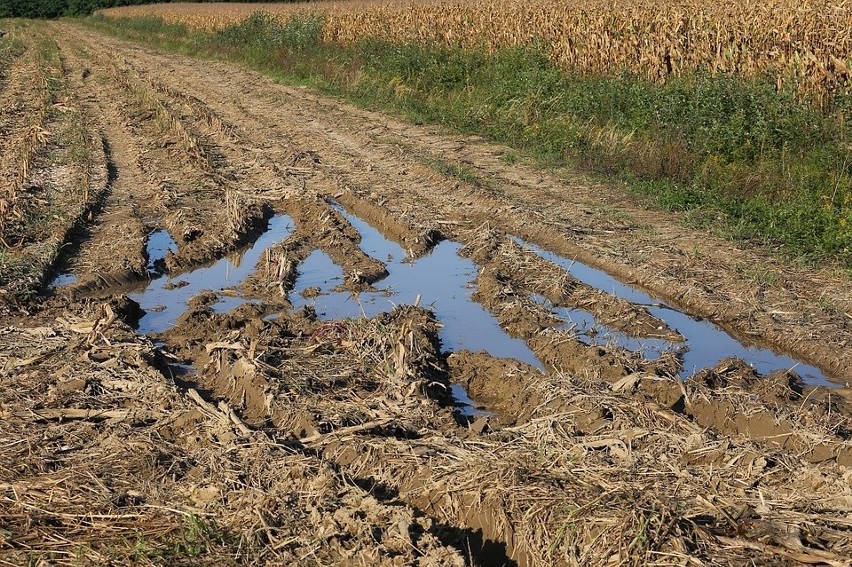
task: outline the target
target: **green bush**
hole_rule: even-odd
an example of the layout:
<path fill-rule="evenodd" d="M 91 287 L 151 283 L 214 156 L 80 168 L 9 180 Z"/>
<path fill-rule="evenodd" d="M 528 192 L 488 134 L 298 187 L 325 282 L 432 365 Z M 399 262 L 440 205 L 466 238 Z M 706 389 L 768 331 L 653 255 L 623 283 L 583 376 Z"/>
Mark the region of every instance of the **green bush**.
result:
<path fill-rule="evenodd" d="M 321 17 L 317 15 L 295 16 L 282 25 L 273 15 L 261 11 L 254 13 L 243 21 L 224 28 L 215 33 L 215 39 L 230 47 L 249 47 L 262 50 L 266 53 L 270 54 L 275 51 L 283 49 L 293 52 L 300 52 L 310 48 L 319 46 L 322 40 L 323 22 Z"/>

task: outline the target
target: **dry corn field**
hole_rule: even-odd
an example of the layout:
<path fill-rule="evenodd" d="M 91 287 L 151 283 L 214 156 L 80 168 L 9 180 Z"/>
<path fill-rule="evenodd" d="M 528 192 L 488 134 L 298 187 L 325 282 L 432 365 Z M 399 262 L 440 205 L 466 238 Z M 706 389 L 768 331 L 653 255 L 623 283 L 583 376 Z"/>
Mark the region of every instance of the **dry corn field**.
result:
<path fill-rule="evenodd" d="M 852 86 L 852 6 L 844 0 L 806 0 L 802 2 L 761 0 L 707 2 L 703 0 L 651 2 L 636 0 L 614 3 L 601 0 L 573 0 L 567 3 L 545 0 L 485 2 L 436 0 L 391 2 L 377 0 L 282 4 L 166 4 L 106 9 L 102 13 L 109 17 L 154 16 L 195 29 L 214 30 L 235 23 L 260 10 L 286 20 L 297 14 L 321 14 L 324 18 L 324 40 L 349 44 L 366 38 L 380 38 L 395 42 L 425 42 L 492 50 L 505 47 L 542 45 L 549 51 L 551 59 L 570 71 L 597 74 L 627 71 L 655 81 L 664 81 L 667 77 L 702 70 L 713 73 L 729 73 L 752 77 L 771 75 L 781 89 L 792 81 L 798 91 L 821 101 L 832 94 L 849 93 Z"/>
<path fill-rule="evenodd" d="M 685 227 L 678 214 L 647 210 L 619 188 L 567 170 L 543 171 L 501 146 L 359 108 L 303 88 L 289 87 L 232 63 L 195 59 L 109 36 L 73 22 L 4 22 L 0 46 L 0 237 L 0 565 L 144 565 L 687 566 L 802 565 L 852 566 L 852 282 L 825 269 L 803 269 L 768 253 Z M 474 10 L 472 6 L 324 4 L 330 40 L 352 41 L 364 33 L 413 38 L 439 12 L 441 41 L 506 45 L 580 26 L 607 51 L 554 41 L 554 56 L 595 71 L 617 62 L 655 62 L 655 77 L 667 73 L 659 34 L 682 37 L 649 7 L 634 9 L 635 31 L 617 38 L 602 6 L 560 14 L 554 5 L 526 4 L 532 23 L 518 21 L 519 3 Z M 739 51 L 718 50 L 699 20 L 680 18 L 681 25 L 703 30 L 669 50 L 673 72 L 706 60 L 745 73 L 787 61 L 770 51 L 748 65 Z M 818 42 L 837 23 L 834 50 L 847 32 L 833 19 L 778 14 L 774 41 L 795 28 L 785 45 L 830 50 Z M 221 26 L 257 8 L 210 6 L 202 14 L 173 5 L 117 12 L 190 18 L 194 26 Z M 721 4 L 698 14 L 709 22 L 733 22 L 724 43 L 767 20 L 768 7 L 727 16 Z M 638 29 L 661 28 L 646 48 Z"/>

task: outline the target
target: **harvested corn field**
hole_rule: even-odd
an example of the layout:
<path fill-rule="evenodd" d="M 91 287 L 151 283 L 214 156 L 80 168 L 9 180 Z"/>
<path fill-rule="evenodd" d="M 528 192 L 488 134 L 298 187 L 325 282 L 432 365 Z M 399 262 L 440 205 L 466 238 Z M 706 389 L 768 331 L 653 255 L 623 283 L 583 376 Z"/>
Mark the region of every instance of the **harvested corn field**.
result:
<path fill-rule="evenodd" d="M 839 92 L 849 93 L 852 86 L 850 53 L 852 49 L 852 8 L 845 2 L 754 0 L 744 2 L 729 0 L 713 3 L 693 0 L 652 3 L 634 0 L 613 5 L 601 0 L 578 0 L 567 5 L 549 0 L 487 2 L 430 0 L 426 2 L 367 0 L 343 0 L 339 1 L 284 4 L 186 4 L 178 3 L 110 8 L 101 12 L 111 18 L 154 17 L 202 30 L 216 30 L 241 21 L 261 10 L 285 22 L 297 14 L 322 17 L 324 40 L 346 44 L 373 37 L 397 43 L 414 42 L 495 50 L 508 47 L 544 45 L 553 61 L 574 72 L 596 74 L 626 71 L 657 81 L 698 70 L 754 77 L 773 75 L 780 89 L 791 84 L 803 94 L 813 95 L 819 100 Z"/>
<path fill-rule="evenodd" d="M 0 84 L 3 142 L 4 189 L 0 355 L 0 561 L 10 564 L 531 565 L 852 565 L 852 412 L 847 381 L 852 374 L 852 284 L 825 271 L 798 269 L 756 248 L 749 249 L 682 227 L 676 215 L 645 210 L 615 188 L 566 171 L 544 171 L 504 157 L 507 148 L 363 110 L 300 88 L 287 87 L 234 65 L 169 54 L 63 23 L 14 25 L 2 45 Z"/>

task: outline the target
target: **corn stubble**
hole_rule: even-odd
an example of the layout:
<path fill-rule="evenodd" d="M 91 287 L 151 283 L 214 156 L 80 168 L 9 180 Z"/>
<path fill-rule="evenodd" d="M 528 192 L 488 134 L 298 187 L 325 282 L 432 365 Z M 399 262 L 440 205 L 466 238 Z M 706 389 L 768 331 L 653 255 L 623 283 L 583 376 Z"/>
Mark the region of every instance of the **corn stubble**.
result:
<path fill-rule="evenodd" d="M 648 2 L 640 0 L 627 0 L 614 5 L 603 0 L 576 0 L 566 3 L 549 0 L 512 0 L 490 3 L 438 0 L 423 2 L 352 1 L 288 4 L 166 4 L 108 9 L 103 12 L 109 17 L 153 16 L 201 30 L 215 30 L 240 21 L 256 11 L 265 11 L 285 21 L 296 14 L 317 13 L 325 17 L 324 40 L 346 44 L 373 37 L 396 42 L 431 42 L 445 45 L 494 50 L 499 48 L 536 45 L 546 47 L 552 60 L 566 69 L 579 73 L 601 74 L 625 71 L 662 83 L 668 77 L 701 70 L 712 73 L 728 73 L 748 77 L 773 76 L 779 89 L 793 86 L 798 93 L 822 104 L 836 94 L 849 94 L 852 84 L 849 54 L 852 50 L 852 5 L 844 1 L 745 0 Z"/>

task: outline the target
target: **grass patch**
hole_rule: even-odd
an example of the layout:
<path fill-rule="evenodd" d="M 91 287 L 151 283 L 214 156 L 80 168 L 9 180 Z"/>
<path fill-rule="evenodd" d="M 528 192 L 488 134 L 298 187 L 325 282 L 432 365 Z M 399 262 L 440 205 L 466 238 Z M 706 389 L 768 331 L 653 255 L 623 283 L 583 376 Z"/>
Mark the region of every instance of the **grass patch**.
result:
<path fill-rule="evenodd" d="M 0 247 L 0 288 L 12 294 L 18 293 L 26 287 L 19 283 L 29 275 L 31 271 L 31 267 L 29 262 L 10 253 L 6 250 Z"/>
<path fill-rule="evenodd" d="M 119 538 L 105 538 L 99 541 L 80 544 L 75 550 L 74 560 L 78 565 L 100 564 L 108 557 L 110 564 L 137 565 L 181 565 L 208 564 L 213 558 L 216 565 L 236 565 L 244 544 L 239 538 L 220 529 L 214 520 L 193 515 L 183 518 L 183 525 L 176 526 L 164 533 L 158 531 L 147 535 L 141 528 L 134 536 Z M 38 565 L 51 564 L 61 559 L 67 559 L 67 555 L 46 551 L 44 552 L 31 552 L 27 558 L 27 565 Z"/>
<path fill-rule="evenodd" d="M 658 86 L 625 73 L 605 77 L 567 74 L 550 63 L 542 48 L 507 49 L 491 53 L 432 45 L 404 45 L 372 40 L 345 47 L 321 42 L 322 16 L 302 15 L 283 23 L 259 12 L 244 22 L 213 33 L 189 33 L 185 28 L 152 20 L 89 19 L 87 24 L 123 37 L 154 42 L 165 48 L 196 55 L 236 60 L 285 80 L 344 97 L 359 105 L 399 113 L 417 123 L 437 123 L 506 144 L 546 166 L 568 166 L 615 177 L 654 206 L 673 211 L 687 211 L 689 224 L 737 239 L 756 240 L 807 262 L 833 260 L 850 267 L 852 260 L 852 129 L 845 118 L 852 104 L 849 96 L 839 95 L 820 110 L 791 91 L 778 91 L 773 76 L 749 80 L 730 76 L 695 73 Z M 464 179 L 465 172 L 445 172 Z M 514 163 L 513 154 L 504 161 Z"/>
<path fill-rule="evenodd" d="M 8 34 L 0 39 L 0 80 L 4 79 L 7 70 L 13 61 L 22 55 L 26 49 L 26 44 L 16 35 Z"/>
<path fill-rule="evenodd" d="M 64 81 L 61 71 L 61 62 L 58 45 L 46 34 L 39 36 L 37 44 L 40 79 L 43 83 L 43 87 L 44 107 L 48 109 L 52 112 L 51 106 L 57 103 L 60 94 L 64 88 Z"/>
<path fill-rule="evenodd" d="M 417 158 L 421 163 L 447 176 L 452 177 L 479 188 L 486 188 L 487 184 L 474 171 L 460 164 L 447 161 L 429 156 L 421 156 Z"/>

